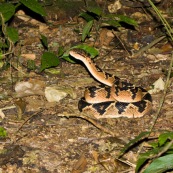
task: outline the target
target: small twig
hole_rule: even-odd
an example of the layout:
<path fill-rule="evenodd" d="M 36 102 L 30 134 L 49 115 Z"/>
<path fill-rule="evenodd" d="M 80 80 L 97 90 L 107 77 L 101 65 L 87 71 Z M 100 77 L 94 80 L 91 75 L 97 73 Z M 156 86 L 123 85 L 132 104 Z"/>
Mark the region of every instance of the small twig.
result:
<path fill-rule="evenodd" d="M 101 125 L 99 124 L 101 123 L 96 122 L 94 119 L 90 118 L 86 115 L 82 115 L 82 112 L 80 115 L 74 114 L 69 114 L 65 112 L 66 113 L 61 114 L 58 114 L 58 116 L 65 117 L 74 117 L 81 118 L 86 120 L 92 124 L 99 129 L 106 133 L 110 134 L 111 136 L 115 136 L 115 134 L 113 132 L 106 128 Z"/>
<path fill-rule="evenodd" d="M 112 31 L 112 32 L 116 37 L 119 41 L 125 50 L 128 54 L 130 56 L 131 56 L 129 52 L 126 48 L 126 47 L 119 37 L 117 35 L 115 31 Z"/>
<path fill-rule="evenodd" d="M 31 116 L 26 119 L 16 131 L 15 134 L 17 134 L 22 128 L 26 123 L 28 121 L 33 117 L 39 113 L 43 112 L 43 109 L 38 112 L 33 113 Z"/>
<path fill-rule="evenodd" d="M 125 164 L 134 168 L 136 167 L 136 165 L 128 161 L 129 160 L 126 161 L 119 158 L 117 158 L 115 159 Z"/>
<path fill-rule="evenodd" d="M 88 117 L 89 116 L 80 115 L 81 118 L 85 119 L 91 123 L 99 129 L 106 133 L 110 134 L 111 136 L 115 136 L 115 134 L 111 131 L 108 129 L 104 127 L 99 123 L 95 121 L 95 120 Z"/>

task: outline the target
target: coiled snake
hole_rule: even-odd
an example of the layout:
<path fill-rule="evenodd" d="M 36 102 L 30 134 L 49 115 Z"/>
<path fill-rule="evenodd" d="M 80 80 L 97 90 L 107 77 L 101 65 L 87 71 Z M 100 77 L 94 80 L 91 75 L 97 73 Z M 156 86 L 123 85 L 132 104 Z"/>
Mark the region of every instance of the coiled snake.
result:
<path fill-rule="evenodd" d="M 85 90 L 84 97 L 81 98 L 79 102 L 78 107 L 80 111 L 94 116 L 98 119 L 101 118 L 116 118 L 121 117 L 136 118 L 141 117 L 146 114 L 151 110 L 152 104 L 152 99 L 150 94 L 146 90 L 141 87 L 137 87 L 130 83 L 125 81 L 122 81 L 117 77 L 103 71 L 92 61 L 87 53 L 82 50 L 77 49 L 70 50 L 69 54 L 73 57 L 83 62 L 93 77 L 101 83 L 105 85 L 97 87 L 95 86 L 89 87 Z"/>

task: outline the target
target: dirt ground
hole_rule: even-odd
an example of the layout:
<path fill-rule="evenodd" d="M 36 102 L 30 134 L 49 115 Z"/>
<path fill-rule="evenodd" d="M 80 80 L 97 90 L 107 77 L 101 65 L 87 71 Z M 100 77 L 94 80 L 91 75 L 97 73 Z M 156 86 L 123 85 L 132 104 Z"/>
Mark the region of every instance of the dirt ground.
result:
<path fill-rule="evenodd" d="M 1 70 L 1 84 L 0 82 L 1 98 L 0 107 L 2 112 L 1 117 L 0 126 L 5 128 L 8 134 L 7 138 L 0 140 L 1 144 L 1 149 L 4 153 L 0 157 L 0 172 L 4 173 L 8 172 L 45 173 L 49 172 L 58 173 L 67 173 L 71 172 L 76 173 L 93 173 L 134 172 L 139 148 L 133 149 L 123 156 L 124 163 L 115 159 L 125 144 L 142 132 L 150 129 L 154 122 L 154 119 L 164 92 L 162 90 L 152 94 L 153 104 L 152 110 L 149 114 L 139 118 L 130 119 L 125 118 L 93 120 L 93 122 L 84 117 L 80 117 L 80 113 L 78 109 L 78 101 L 83 95 L 86 86 L 98 85 L 99 83 L 92 78 L 82 63 L 78 62 L 73 64 L 62 59 L 59 66 L 41 72 L 27 69 L 27 61 L 26 54 L 36 57 L 35 61 L 36 65 L 40 65 L 40 58 L 43 52 L 45 51 L 40 41 L 40 33 L 47 37 L 51 51 L 56 52 L 61 45 L 66 50 L 73 46 L 81 43 L 81 34 L 75 31 L 77 30 L 81 31 L 85 23 L 84 20 L 77 18 L 77 14 L 73 16 L 65 16 L 63 20 L 56 20 L 50 17 L 51 24 L 46 24 L 31 18 L 28 22 L 16 17 L 12 23 L 18 30 L 20 38 L 20 43 L 18 43 L 14 49 L 14 57 L 10 59 L 11 67 L 5 70 Z M 145 50 L 141 55 L 134 57 L 129 55 L 135 54 L 139 49 L 144 47 L 163 34 L 155 20 L 149 16 L 145 15 L 141 8 L 135 8 L 135 12 L 139 10 L 140 14 L 138 19 L 145 20 L 139 24 L 138 30 L 134 30 L 123 28 L 115 32 L 113 38 L 106 42 L 109 29 L 100 29 L 99 32 L 91 31 L 91 37 L 85 41 L 86 44 L 94 46 L 99 50 L 99 55 L 95 60 L 96 64 L 103 70 L 119 77 L 123 80 L 127 80 L 150 91 L 154 82 L 161 78 L 165 84 L 171 58 L 172 47 L 166 39 L 164 39 L 150 49 Z M 173 131 L 173 87 L 171 78 L 170 83 L 164 103 L 159 116 L 154 126 L 154 138 L 163 131 Z M 61 91 L 66 93 L 65 97 L 57 102 L 48 102 L 45 96 L 45 88 L 54 87 Z M 16 88 L 17 83 L 23 89 L 24 85 L 32 84 L 31 88 L 27 89 L 34 92 L 30 94 L 26 93 L 22 89 L 17 93 Z M 130 14 L 135 14 L 132 7 L 127 7 L 123 10 L 132 10 Z M 98 34 L 98 39 L 95 43 L 96 35 Z M 103 130 L 106 129 L 107 133 Z"/>

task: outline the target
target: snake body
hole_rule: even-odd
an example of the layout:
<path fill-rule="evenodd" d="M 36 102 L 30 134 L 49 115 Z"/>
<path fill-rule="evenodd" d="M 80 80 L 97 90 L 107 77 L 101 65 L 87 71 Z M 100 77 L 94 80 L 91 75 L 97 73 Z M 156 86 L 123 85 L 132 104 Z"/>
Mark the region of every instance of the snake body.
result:
<path fill-rule="evenodd" d="M 103 118 L 116 118 L 121 117 L 136 118 L 141 117 L 148 113 L 151 109 L 152 105 L 152 99 L 150 94 L 146 90 L 141 87 L 137 87 L 130 83 L 125 81 L 121 81 L 118 77 L 110 74 L 102 70 L 93 62 L 88 54 L 84 51 L 80 49 L 74 49 L 70 50 L 69 54 L 76 59 L 82 61 L 85 65 L 92 76 L 102 84 L 101 86 L 93 86 L 86 88 L 84 95 L 80 100 L 78 105 L 79 111 L 83 112 L 87 114 L 95 116 L 96 119 Z"/>

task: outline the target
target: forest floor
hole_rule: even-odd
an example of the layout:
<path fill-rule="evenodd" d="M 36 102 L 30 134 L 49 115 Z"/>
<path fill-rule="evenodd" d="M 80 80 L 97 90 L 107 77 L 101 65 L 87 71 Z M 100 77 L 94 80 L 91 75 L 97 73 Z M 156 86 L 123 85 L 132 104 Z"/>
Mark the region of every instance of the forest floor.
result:
<path fill-rule="evenodd" d="M 173 131 L 173 85 L 170 78 L 170 83 L 164 103 L 156 123 L 154 122 L 160 101 L 163 95 L 163 90 L 152 94 L 152 111 L 148 114 L 140 118 L 93 119 L 92 122 L 86 118 L 80 115 L 78 108 L 78 101 L 83 95 L 86 86 L 98 85 L 98 82 L 93 79 L 81 62 L 71 63 L 64 60 L 60 59 L 61 62 L 59 66 L 40 72 L 36 70 L 28 70 L 27 65 L 28 58 L 35 57 L 34 60 L 37 66 L 40 66 L 40 58 L 45 50 L 40 41 L 40 33 L 47 37 L 50 51 L 57 53 L 60 46 L 67 50 L 73 46 L 81 43 L 81 33 L 86 21 L 77 17 L 78 13 L 72 15 L 68 14 L 63 17 L 50 17 L 49 24 L 44 23 L 32 18 L 28 21 L 15 17 L 11 24 L 18 29 L 20 41 L 14 48 L 14 56 L 10 60 L 11 66 L 5 70 L 1 70 L 1 78 L 0 89 L 2 94 L 1 97 L 0 107 L 3 114 L 1 114 L 1 126 L 5 128 L 8 134 L 7 138 L 1 140 L 1 150 L 7 151 L 0 158 L 0 172 L 21 172 L 32 173 L 36 172 L 45 173 L 49 172 L 66 173 L 70 172 L 77 173 L 91 173 L 134 172 L 138 154 L 139 146 L 127 152 L 123 157 L 124 163 L 117 160 L 116 159 L 123 146 L 142 132 L 147 131 L 154 125 L 152 137 L 157 137 L 162 131 Z M 151 90 L 154 82 L 161 78 L 165 84 L 171 58 L 172 45 L 165 39 L 161 40 L 159 43 L 141 53 L 137 56 L 132 56 L 139 50 L 158 38 L 164 34 L 159 27 L 157 21 L 154 21 L 151 15 L 147 14 L 140 8 L 126 7 L 123 5 L 121 9 L 121 13 L 127 14 L 138 21 L 139 25 L 137 30 L 124 28 L 114 31 L 112 38 L 111 30 L 107 28 L 101 28 L 98 33 L 93 29 L 89 38 L 84 43 L 93 46 L 99 50 L 99 56 L 94 60 L 100 68 L 109 73 L 117 76 L 123 80 L 127 80 L 136 85 Z M 45 96 L 45 88 L 52 87 L 66 93 L 65 97 L 58 102 L 48 102 Z M 26 90 L 31 91 L 31 93 L 27 94 Z M 20 91 L 15 91 L 18 86 Z M 161 4 L 159 8 L 165 8 Z M 146 151 L 144 147 L 142 152 Z M 107 133 L 103 130 L 107 129 Z M 23 106 L 25 110 L 23 113 Z"/>

